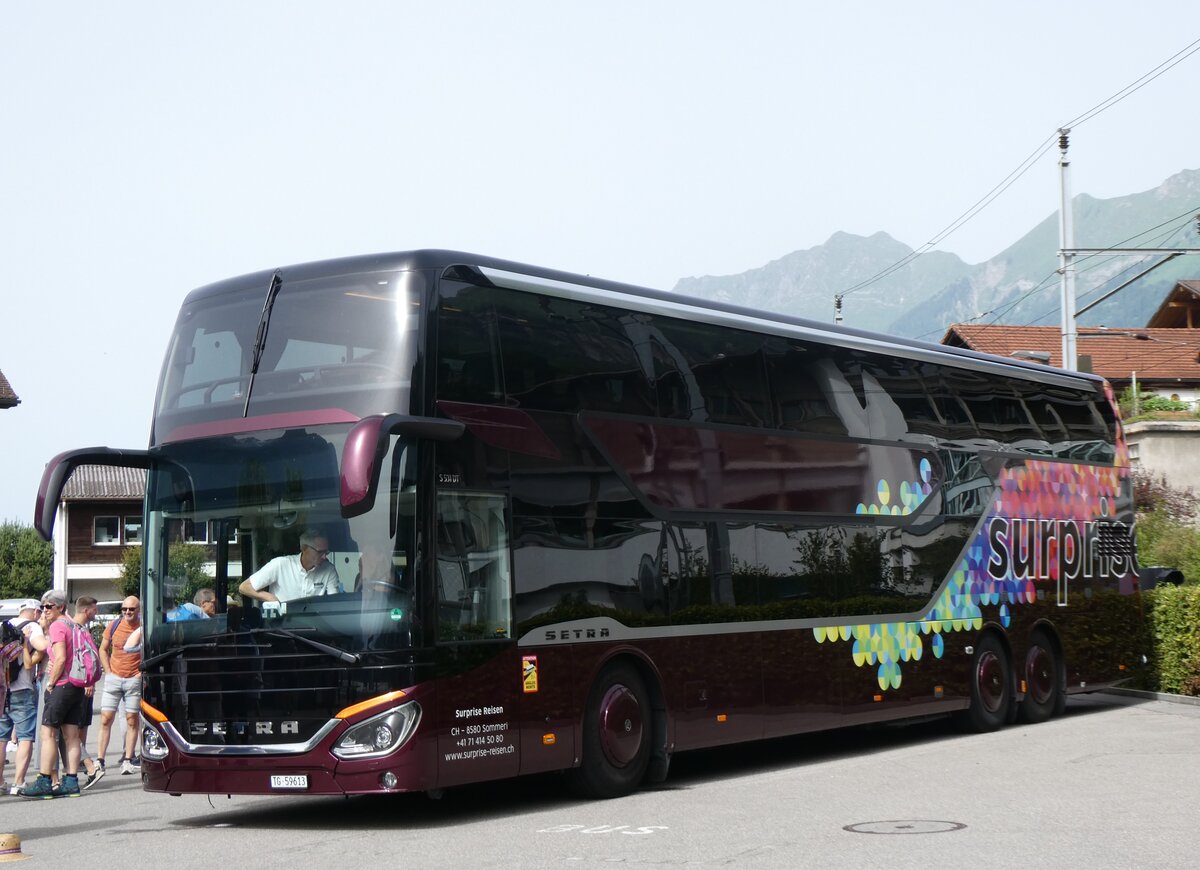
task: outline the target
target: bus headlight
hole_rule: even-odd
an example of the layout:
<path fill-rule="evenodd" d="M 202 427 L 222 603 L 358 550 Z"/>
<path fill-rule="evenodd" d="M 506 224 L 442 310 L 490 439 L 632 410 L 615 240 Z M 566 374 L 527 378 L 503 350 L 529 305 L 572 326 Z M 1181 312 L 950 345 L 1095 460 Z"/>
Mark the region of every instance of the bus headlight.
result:
<path fill-rule="evenodd" d="M 151 725 L 143 723 L 142 730 L 142 756 L 151 760 L 158 761 L 165 759 L 168 754 L 168 746 L 159 732 Z"/>
<path fill-rule="evenodd" d="M 415 730 L 420 718 L 421 709 L 417 702 L 411 701 L 398 707 L 368 719 L 350 728 L 339 738 L 332 751 L 335 756 L 342 759 L 371 758 L 387 754 L 405 743 Z"/>

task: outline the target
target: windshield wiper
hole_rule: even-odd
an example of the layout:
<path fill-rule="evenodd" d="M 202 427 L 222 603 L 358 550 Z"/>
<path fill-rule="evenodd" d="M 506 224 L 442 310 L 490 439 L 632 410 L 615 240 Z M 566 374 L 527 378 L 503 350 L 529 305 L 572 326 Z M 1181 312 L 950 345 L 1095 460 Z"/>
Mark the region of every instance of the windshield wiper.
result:
<path fill-rule="evenodd" d="M 177 656 L 190 649 L 207 648 L 215 648 L 221 645 L 218 641 L 224 638 L 234 638 L 242 634 L 263 634 L 297 641 L 346 663 L 357 664 L 361 661 L 361 655 L 344 650 L 340 648 L 305 636 L 297 631 L 280 628 L 255 628 L 229 632 L 225 634 L 213 636 L 210 642 L 189 644 L 171 648 L 161 653 L 144 660 L 140 666 L 143 671 L 159 663 Z"/>
<path fill-rule="evenodd" d="M 215 643 L 196 643 L 170 648 L 164 652 L 143 660 L 140 666 L 143 671 L 161 662 L 177 656 L 189 649 L 202 648 L 210 648 L 218 645 Z"/>
<path fill-rule="evenodd" d="M 249 631 L 253 634 L 262 634 L 291 639 L 307 645 L 317 650 L 347 663 L 356 664 L 360 662 L 362 656 L 342 649 L 338 647 L 309 638 L 296 631 L 280 628 L 254 628 Z"/>
<path fill-rule="evenodd" d="M 248 416 L 248 409 L 255 377 L 257 373 L 265 347 L 269 321 L 273 305 L 282 285 L 282 272 L 276 268 L 272 276 L 258 326 L 253 349 L 252 363 L 250 368 L 243 413 L 244 418 Z"/>

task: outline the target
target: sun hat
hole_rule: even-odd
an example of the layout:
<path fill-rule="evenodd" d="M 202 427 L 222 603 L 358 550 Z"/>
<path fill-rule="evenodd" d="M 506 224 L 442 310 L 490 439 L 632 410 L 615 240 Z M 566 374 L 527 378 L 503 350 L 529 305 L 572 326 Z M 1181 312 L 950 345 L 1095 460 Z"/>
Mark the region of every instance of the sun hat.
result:
<path fill-rule="evenodd" d="M 21 850 L 21 841 L 19 835 L 12 833 L 0 833 L 0 862 L 6 862 L 24 860 L 32 856 L 23 854 Z"/>

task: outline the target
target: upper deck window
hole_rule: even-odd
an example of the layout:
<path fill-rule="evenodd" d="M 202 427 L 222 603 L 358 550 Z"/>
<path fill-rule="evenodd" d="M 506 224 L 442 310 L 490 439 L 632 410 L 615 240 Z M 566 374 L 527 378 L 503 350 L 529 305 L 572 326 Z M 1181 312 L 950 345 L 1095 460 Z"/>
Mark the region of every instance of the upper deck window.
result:
<path fill-rule="evenodd" d="M 261 283 L 229 292 L 204 296 L 185 303 L 178 320 L 163 373 L 158 412 L 179 423 L 318 408 L 339 408 L 357 416 L 384 411 L 406 411 L 420 318 L 420 294 L 413 286 L 415 273 L 373 272 L 301 281 L 289 279 L 285 272 L 263 334 L 259 330 L 268 287 Z M 251 371 L 260 335 L 261 353 L 252 382 Z"/>

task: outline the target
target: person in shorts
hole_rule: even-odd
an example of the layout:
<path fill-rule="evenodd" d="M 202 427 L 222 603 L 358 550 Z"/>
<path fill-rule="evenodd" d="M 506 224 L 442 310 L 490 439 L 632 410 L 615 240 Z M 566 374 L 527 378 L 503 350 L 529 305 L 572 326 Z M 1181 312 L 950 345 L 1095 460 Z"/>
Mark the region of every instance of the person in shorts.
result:
<path fill-rule="evenodd" d="M 87 724 L 84 687 L 71 685 L 67 677 L 73 653 L 73 622 L 65 616 L 66 594 L 59 590 L 50 590 L 41 597 L 44 617 L 50 616 L 47 633 L 49 644 L 49 663 L 46 677 L 42 719 L 40 771 L 34 783 L 20 790 L 19 796 L 35 799 L 79 796 L 78 772 L 80 757 L 80 731 Z M 60 730 L 66 746 L 66 757 L 63 761 L 64 773 L 58 786 L 52 785 L 52 775 L 58 760 L 57 739 Z"/>
<path fill-rule="evenodd" d="M 16 679 L 9 684 L 7 698 L 0 711 L 0 733 L 6 741 L 10 734 L 15 735 L 17 747 L 13 780 L 7 786 L 9 794 L 16 795 L 24 785 L 25 777 L 32 757 L 34 741 L 37 735 L 37 713 L 38 705 L 37 690 L 38 672 L 46 654 L 32 645 L 31 638 L 43 639 L 43 631 L 39 623 L 42 611 L 38 600 L 30 599 L 21 603 L 19 615 L 9 620 L 9 624 L 24 635 L 18 654 L 22 664 Z"/>
<path fill-rule="evenodd" d="M 87 732 L 93 718 L 93 710 L 95 686 L 88 686 L 84 688 L 85 700 L 85 723 L 80 732 L 80 764 L 84 769 L 87 778 L 81 786 L 82 790 L 86 791 L 98 782 L 105 774 L 104 769 L 89 754 L 87 748 Z M 95 618 L 97 610 L 97 600 L 89 596 L 80 596 L 75 603 L 74 622 L 85 629 Z M 60 732 L 59 748 L 61 756 L 65 756 L 65 746 Z"/>
<path fill-rule="evenodd" d="M 98 740 L 97 763 L 103 769 L 114 720 L 119 709 L 124 712 L 127 726 L 124 743 L 124 751 L 120 760 L 121 774 L 128 775 L 135 773 L 135 750 L 140 727 L 141 678 L 141 646 L 127 650 L 127 639 L 141 628 L 139 598 L 130 596 L 122 601 L 120 623 L 114 631 L 105 631 L 99 649 L 101 664 L 105 673 L 101 701 L 101 728 Z"/>

